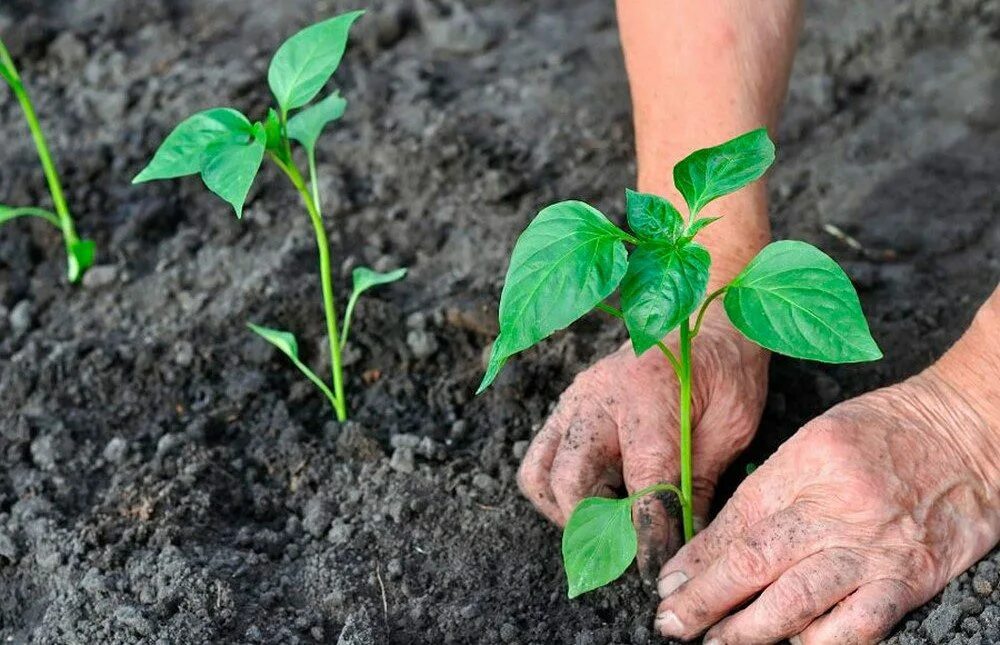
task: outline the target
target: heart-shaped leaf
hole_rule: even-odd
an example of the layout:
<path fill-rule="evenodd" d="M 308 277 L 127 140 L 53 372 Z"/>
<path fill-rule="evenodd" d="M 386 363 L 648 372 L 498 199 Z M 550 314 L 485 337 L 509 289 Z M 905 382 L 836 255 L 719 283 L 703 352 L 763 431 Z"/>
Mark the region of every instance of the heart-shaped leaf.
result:
<path fill-rule="evenodd" d="M 733 192 L 760 178 L 774 161 L 775 149 L 765 129 L 759 128 L 717 146 L 695 151 L 676 165 L 674 169 L 674 181 L 677 188 L 685 198 L 692 216 L 696 215 L 705 205 L 717 198 Z"/>
<path fill-rule="evenodd" d="M 629 498 L 615 499 L 591 497 L 583 499 L 573 511 L 564 529 L 562 540 L 562 554 L 568 582 L 568 595 L 570 599 L 614 581 L 627 570 L 637 554 L 637 535 L 632 522 L 631 506 L 633 501 Z"/>
<path fill-rule="evenodd" d="M 707 250 L 693 241 L 680 244 L 644 242 L 633 251 L 628 260 L 628 269 L 621 283 L 621 302 L 624 320 L 637 355 L 645 352 L 696 310 L 705 294 L 711 260 Z"/>
<path fill-rule="evenodd" d="M 248 140 L 245 134 L 241 140 L 220 140 L 208 146 L 203 155 L 201 176 L 206 186 L 214 193 L 233 206 L 236 216 L 241 219 L 244 203 L 262 162 L 266 143 L 265 127 L 258 123 Z"/>
<path fill-rule="evenodd" d="M 195 114 L 183 121 L 170 133 L 157 150 L 149 164 L 133 179 L 133 184 L 155 180 L 175 178 L 200 172 L 203 167 L 204 155 L 209 146 L 222 142 L 238 143 L 246 140 L 253 130 L 251 123 L 238 111 L 228 108 L 215 108 Z"/>
<path fill-rule="evenodd" d="M 627 252 L 622 240 L 629 237 L 593 207 L 578 201 L 565 201 L 549 206 L 542 210 L 520 236 L 513 251 L 499 306 L 500 334 L 494 344 L 490 364 L 477 392 L 485 390 L 497 375 L 506 360 L 512 355 L 529 347 L 584 315 L 615 290 L 626 270 Z"/>
<path fill-rule="evenodd" d="M 268 82 L 279 105 L 286 113 L 310 102 L 319 92 L 337 68 L 345 51 L 350 27 L 364 11 L 352 11 L 310 26 L 293 35 L 280 46 L 271 61 L 268 73 Z"/>
<path fill-rule="evenodd" d="M 734 326 L 750 339 L 768 349 L 793 357 L 832 363 L 848 363 L 877 360 L 883 355 L 872 338 L 855 290 L 848 277 L 832 258 L 809 244 L 797 241 L 779 241 L 766 246 L 728 286 L 724 300 L 725 309 Z"/>

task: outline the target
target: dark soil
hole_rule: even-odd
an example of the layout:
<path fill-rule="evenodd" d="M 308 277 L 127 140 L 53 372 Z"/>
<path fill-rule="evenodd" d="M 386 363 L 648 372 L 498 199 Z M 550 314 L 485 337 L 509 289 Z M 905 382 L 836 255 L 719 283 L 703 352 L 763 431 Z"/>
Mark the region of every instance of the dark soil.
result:
<path fill-rule="evenodd" d="M 338 427 L 317 392 L 275 351 L 243 327 L 250 320 L 295 331 L 309 363 L 324 369 L 322 315 L 311 230 L 294 193 L 271 168 L 257 181 L 242 222 L 194 179 L 137 187 L 128 183 L 175 122 L 197 110 L 224 103 L 261 117 L 269 102 L 265 69 L 276 44 L 303 25 L 351 6 L 324 0 L 64 0 L 3 0 L 0 27 L 39 105 L 82 232 L 98 241 L 101 265 L 79 289 L 64 284 L 61 240 L 42 223 L 17 222 L 0 233 L 0 638 L 12 643 L 650 643 L 654 594 L 632 572 L 623 582 L 570 603 L 565 597 L 557 532 L 517 495 L 513 474 L 526 443 L 572 376 L 623 339 L 618 327 L 592 316 L 514 361 L 487 396 L 472 398 L 495 327 L 497 297 L 512 241 L 541 205 L 575 196 L 620 215 L 622 190 L 634 177 L 629 105 L 612 6 L 607 0 L 551 0 L 545 3 L 374 0 L 335 81 L 349 101 L 348 114 L 319 147 L 342 295 L 353 265 L 410 266 L 411 276 L 361 302 L 349 361 L 353 422 Z M 859 289 L 886 361 L 851 368 L 775 359 L 771 395 L 759 439 L 728 475 L 723 495 L 804 421 L 844 398 L 917 372 L 957 338 L 1000 275 L 1000 2 L 811 3 L 782 130 L 779 162 L 770 182 L 776 234 L 817 243 L 844 263 Z M 1000 643 L 1000 556 L 995 552 L 902 625 L 893 643 Z M 45 203 L 45 186 L 16 104 L 0 91 L 0 202 Z M 830 225 L 857 239 L 864 252 L 828 232 Z"/>

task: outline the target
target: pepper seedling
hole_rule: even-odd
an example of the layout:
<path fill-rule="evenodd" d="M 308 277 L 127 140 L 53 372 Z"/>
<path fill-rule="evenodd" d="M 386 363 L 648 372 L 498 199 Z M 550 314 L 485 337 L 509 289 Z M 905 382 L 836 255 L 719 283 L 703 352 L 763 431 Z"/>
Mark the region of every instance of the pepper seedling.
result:
<path fill-rule="evenodd" d="M 331 362 L 332 389 L 300 359 L 294 334 L 249 323 L 249 328 L 287 355 L 298 369 L 324 393 L 340 422 L 348 418 L 341 354 L 347 342 L 351 319 L 358 297 L 367 289 L 404 278 L 407 269 L 381 273 L 360 266 L 353 271 L 353 289 L 342 322 L 338 324 L 334 293 L 329 244 L 323 221 L 316 160 L 316 142 L 327 125 L 343 116 L 347 103 L 336 91 L 313 103 L 336 70 L 345 53 L 350 27 L 365 12 L 353 10 L 300 30 L 279 47 L 269 65 L 268 82 L 278 107 L 269 109 L 265 120 L 253 122 L 233 108 L 214 108 L 195 114 L 179 124 L 161 144 L 150 163 L 134 178 L 133 184 L 199 174 L 207 188 L 231 205 L 240 219 L 246 198 L 265 156 L 282 171 L 300 195 L 313 227 L 318 251 L 321 284 Z M 292 141 L 303 149 L 307 164 L 308 184 L 294 159 Z"/>
<path fill-rule="evenodd" d="M 4 43 L 0 38 L 0 76 L 7 84 L 20 105 L 33 140 L 47 183 L 55 212 L 36 206 L 19 207 L 0 204 L 0 224 L 22 217 L 35 217 L 50 223 L 62 232 L 67 255 L 67 277 L 72 284 L 78 281 L 95 260 L 96 248 L 94 241 L 79 238 L 51 155 L 35 109 L 18 70 Z"/>
<path fill-rule="evenodd" d="M 631 233 L 621 230 L 594 207 L 579 201 L 565 201 L 545 207 L 516 241 L 500 300 L 499 328 L 479 393 L 492 383 L 507 360 L 596 308 L 623 321 L 637 356 L 656 346 L 665 355 L 679 382 L 679 429 L 680 481 L 656 484 L 620 499 L 593 497 L 581 500 L 570 516 L 563 532 L 562 551 L 570 599 L 621 577 L 636 556 L 637 537 L 632 518 L 632 505 L 645 495 L 670 492 L 680 501 L 685 542 L 694 536 L 692 504 L 692 341 L 698 334 L 708 305 L 720 298 L 730 321 L 745 337 L 769 350 L 794 357 L 832 363 L 849 363 L 876 360 L 883 356 L 870 333 L 852 282 L 834 260 L 815 247 L 800 241 L 777 241 L 763 248 L 730 283 L 706 296 L 711 259 L 707 249 L 694 240 L 698 233 L 719 218 L 698 217 L 704 206 L 761 178 L 774 160 L 775 148 L 764 129 L 757 129 L 715 147 L 695 151 L 673 167 L 674 182 L 689 208 L 687 221 L 669 201 L 659 196 L 625 190 L 626 217 Z M 676 329 L 678 333 L 677 354 L 661 339 Z M 604 302 L 618 288 L 621 309 Z"/>

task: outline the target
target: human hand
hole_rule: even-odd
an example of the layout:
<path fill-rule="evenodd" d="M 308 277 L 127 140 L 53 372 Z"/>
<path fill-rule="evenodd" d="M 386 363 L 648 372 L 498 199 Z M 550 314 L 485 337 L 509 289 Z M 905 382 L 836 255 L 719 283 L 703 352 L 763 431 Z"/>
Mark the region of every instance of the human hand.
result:
<path fill-rule="evenodd" d="M 557 408 L 534 439 L 523 460 L 518 479 L 522 492 L 539 510 L 556 523 L 563 525 L 580 499 L 590 496 L 615 496 L 623 483 L 629 494 L 654 483 L 679 481 L 678 384 L 668 360 L 655 348 L 636 358 L 629 343 L 581 373 L 561 397 Z M 718 476 L 754 436 L 766 395 L 768 354 L 733 330 L 717 304 L 710 307 L 694 346 L 694 385 L 692 394 L 693 452 L 693 507 L 696 518 L 705 518 Z M 632 512 L 639 537 L 639 565 L 648 579 L 655 575 L 660 564 L 682 544 L 678 519 L 670 516 L 663 502 L 677 508 L 669 493 L 661 497 L 649 495 L 635 504 Z M 675 340 L 665 342 L 677 352 Z"/>
<path fill-rule="evenodd" d="M 712 645 L 770 643 L 789 637 L 800 645 L 877 642 L 909 610 L 926 602 L 951 580 L 981 557 L 1000 539 L 1000 455 L 996 440 L 1000 435 L 1000 409 L 985 408 L 940 370 L 932 368 L 906 382 L 842 403 L 802 428 L 742 484 L 716 519 L 663 567 L 658 587 L 662 597 L 655 625 L 663 635 L 691 639 L 709 628 L 704 641 Z"/>

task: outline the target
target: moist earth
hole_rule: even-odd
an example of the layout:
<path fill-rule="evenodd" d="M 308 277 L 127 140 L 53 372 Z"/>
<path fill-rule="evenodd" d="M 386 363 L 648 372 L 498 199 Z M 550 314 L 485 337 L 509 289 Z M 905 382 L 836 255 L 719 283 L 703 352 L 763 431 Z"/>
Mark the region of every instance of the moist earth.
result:
<path fill-rule="evenodd" d="M 0 28 L 38 104 L 82 232 L 98 241 L 99 264 L 78 288 L 65 285 L 62 240 L 43 223 L 17 222 L 0 230 L 0 638 L 9 643 L 651 643 L 655 595 L 632 570 L 621 582 L 571 602 L 566 599 L 558 534 L 517 493 L 514 473 L 528 441 L 576 373 L 625 339 L 615 322 L 593 315 L 515 359 L 487 395 L 472 397 L 496 326 L 496 304 L 512 242 L 540 207 L 566 197 L 589 200 L 620 221 L 623 190 L 635 177 L 629 102 L 612 5 L 605 0 L 551 0 L 545 3 L 373 0 L 334 81 L 349 101 L 347 115 L 323 138 L 318 152 L 341 297 L 353 266 L 410 267 L 409 277 L 362 300 L 347 358 L 353 421 L 336 425 L 322 397 L 275 350 L 244 328 L 247 321 L 293 330 L 309 363 L 324 374 L 323 321 L 311 228 L 294 191 L 270 168 L 257 180 L 242 222 L 194 179 L 132 187 L 129 182 L 173 125 L 196 110 L 227 104 L 260 119 L 270 101 L 264 77 L 270 56 L 282 39 L 312 21 L 356 6 L 327 0 L 3 1 Z M 724 478 L 719 501 L 801 424 L 840 400 L 918 372 L 957 339 L 1000 275 L 1000 2 L 923 1 L 904 3 L 810 2 L 780 135 L 779 159 L 770 181 L 775 236 L 812 241 L 842 262 L 857 286 L 885 361 L 840 367 L 774 358 L 768 404 L 759 437 Z M 889 643 L 1000 643 L 1000 555 L 995 551 L 901 623 Z M 14 100 L 0 91 L 0 202 L 47 204 L 43 178 Z"/>

